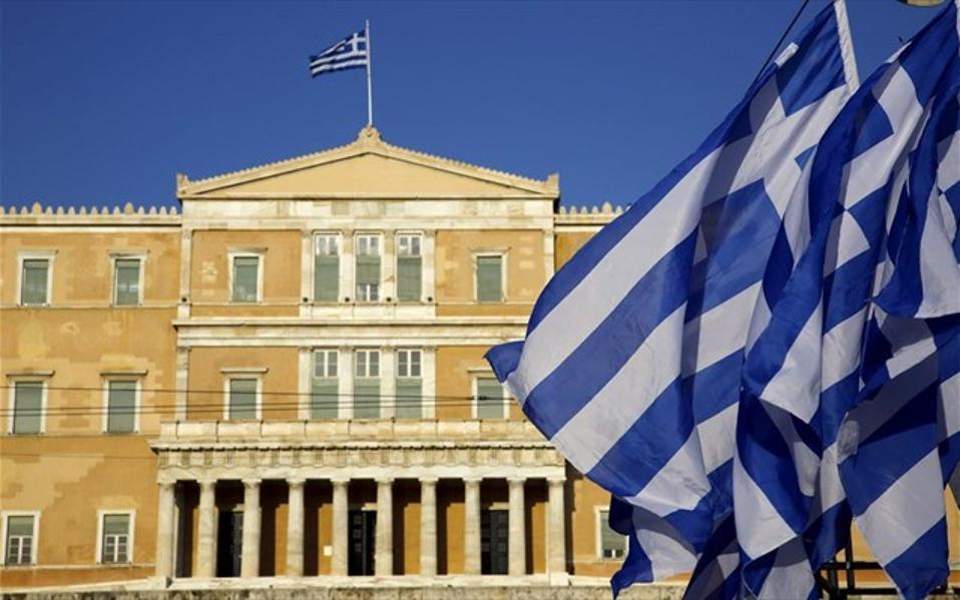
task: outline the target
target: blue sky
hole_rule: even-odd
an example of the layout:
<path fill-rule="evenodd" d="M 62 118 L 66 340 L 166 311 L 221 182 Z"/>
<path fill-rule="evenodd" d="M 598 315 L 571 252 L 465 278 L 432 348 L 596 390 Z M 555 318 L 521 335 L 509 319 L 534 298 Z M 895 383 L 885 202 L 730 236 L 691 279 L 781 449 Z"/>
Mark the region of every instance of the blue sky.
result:
<path fill-rule="evenodd" d="M 742 95 L 801 0 L 729 1 L 724 0 L 563 3 L 537 2 L 121 2 L 4 2 L 0 6 L 0 204 L 104 205 L 128 202 L 146 205 L 176 204 L 174 182 L 177 171 L 199 178 L 340 145 L 354 139 L 366 119 L 364 76 L 360 69 L 309 79 L 307 55 L 362 27 L 364 17 L 372 21 L 376 124 L 385 139 L 395 144 L 533 177 L 559 172 L 564 204 L 629 203 L 647 190 L 700 142 Z M 861 76 L 873 69 L 936 13 L 936 9 L 909 8 L 893 0 L 847 0 Z M 813 16 L 827 0 L 812 0 L 800 23 Z"/>

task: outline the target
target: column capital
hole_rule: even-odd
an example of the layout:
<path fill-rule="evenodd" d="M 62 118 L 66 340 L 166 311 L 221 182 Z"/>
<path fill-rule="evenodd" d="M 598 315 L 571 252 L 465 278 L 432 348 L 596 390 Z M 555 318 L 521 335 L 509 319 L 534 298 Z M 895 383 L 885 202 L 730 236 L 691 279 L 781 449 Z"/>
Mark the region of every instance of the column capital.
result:
<path fill-rule="evenodd" d="M 461 477 L 465 485 L 469 484 L 473 485 L 474 484 L 479 484 L 483 478 L 478 476 L 469 476 L 465 477 Z"/>
<path fill-rule="evenodd" d="M 329 480 L 334 487 L 346 487 L 349 483 L 351 479 L 348 477 L 331 477 Z"/>
<path fill-rule="evenodd" d="M 241 480 L 245 488 L 255 488 L 260 486 L 262 480 L 258 478 L 246 478 Z"/>
<path fill-rule="evenodd" d="M 507 480 L 509 485 L 514 486 L 518 486 L 516 485 L 523 486 L 528 478 L 521 476 L 515 476 L 513 477 L 508 477 Z"/>
<path fill-rule="evenodd" d="M 566 477 L 548 477 L 547 480 L 549 485 L 554 486 L 561 486 L 565 484 L 567 480 Z"/>
<path fill-rule="evenodd" d="M 174 479 L 163 478 L 158 481 L 158 485 L 162 491 L 168 491 L 176 485 L 177 481 Z"/>
<path fill-rule="evenodd" d="M 215 487 L 218 481 L 216 478 L 209 478 L 205 477 L 197 480 L 197 482 L 201 488 L 210 488 Z"/>
<path fill-rule="evenodd" d="M 291 478 L 287 480 L 288 487 L 301 487 L 305 485 L 306 480 L 303 478 Z"/>
<path fill-rule="evenodd" d="M 431 476 L 419 477 L 420 485 L 436 485 L 440 479 L 437 477 Z"/>
<path fill-rule="evenodd" d="M 377 477 L 375 480 L 378 485 L 392 485 L 396 479 L 392 477 Z"/>

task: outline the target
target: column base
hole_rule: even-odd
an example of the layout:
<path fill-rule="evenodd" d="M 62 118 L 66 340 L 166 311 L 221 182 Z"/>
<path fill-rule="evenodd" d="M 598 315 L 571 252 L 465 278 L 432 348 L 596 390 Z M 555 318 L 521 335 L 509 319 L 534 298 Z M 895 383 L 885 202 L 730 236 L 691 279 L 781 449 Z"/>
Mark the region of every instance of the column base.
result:
<path fill-rule="evenodd" d="M 549 584 L 552 586 L 567 586 L 571 584 L 570 574 L 565 572 L 559 573 L 549 573 L 548 578 Z"/>

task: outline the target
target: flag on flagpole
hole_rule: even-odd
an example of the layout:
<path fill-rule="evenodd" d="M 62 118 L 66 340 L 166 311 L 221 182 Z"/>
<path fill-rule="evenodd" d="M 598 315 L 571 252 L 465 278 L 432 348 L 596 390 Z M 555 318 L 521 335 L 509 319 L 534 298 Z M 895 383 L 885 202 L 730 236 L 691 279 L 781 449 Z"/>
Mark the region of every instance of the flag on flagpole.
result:
<path fill-rule="evenodd" d="M 793 197 L 805 187 L 815 146 L 857 83 L 842 1 L 826 7 L 761 75 L 742 100 L 700 148 L 623 215 L 592 238 L 550 281 L 533 310 L 525 342 L 496 347 L 487 354 L 493 369 L 518 399 L 528 417 L 582 473 L 614 494 L 610 525 L 630 536 L 630 553 L 613 582 L 615 591 L 634 582 L 661 579 L 675 573 L 696 570 L 689 589 L 699 598 L 740 591 L 739 548 L 733 518 L 732 471 L 741 374 L 755 308 L 770 291 L 762 280 L 771 254 L 798 243 L 783 232 Z M 814 585 L 812 576 L 802 579 L 811 591 Z"/>
<path fill-rule="evenodd" d="M 309 67 L 311 76 L 315 77 L 324 73 L 357 68 L 366 68 L 368 64 L 368 39 L 366 30 L 362 30 L 348 36 L 324 50 L 318 54 L 310 56 Z"/>

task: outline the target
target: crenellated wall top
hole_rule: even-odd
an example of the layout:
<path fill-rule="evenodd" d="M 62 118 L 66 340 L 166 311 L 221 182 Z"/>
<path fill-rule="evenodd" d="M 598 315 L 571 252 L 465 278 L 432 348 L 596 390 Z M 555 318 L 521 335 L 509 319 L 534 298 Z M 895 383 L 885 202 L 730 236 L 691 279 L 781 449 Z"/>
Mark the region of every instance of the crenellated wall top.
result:
<path fill-rule="evenodd" d="M 625 208 L 619 205 L 614 206 L 609 202 L 605 202 L 600 206 L 559 206 L 558 210 L 555 215 L 555 222 L 557 226 L 573 226 L 594 225 L 601 226 L 610 222 L 623 213 Z"/>
<path fill-rule="evenodd" d="M 128 202 L 122 206 L 82 207 L 44 206 L 38 201 L 29 206 L 0 206 L 0 226 L 21 225 L 115 226 L 180 226 L 181 216 L 176 206 L 135 206 Z"/>

